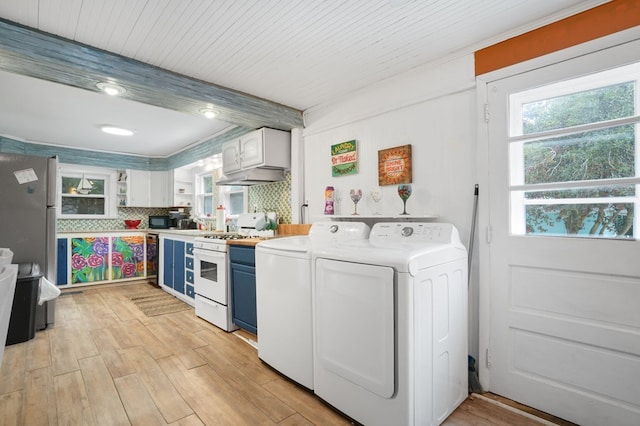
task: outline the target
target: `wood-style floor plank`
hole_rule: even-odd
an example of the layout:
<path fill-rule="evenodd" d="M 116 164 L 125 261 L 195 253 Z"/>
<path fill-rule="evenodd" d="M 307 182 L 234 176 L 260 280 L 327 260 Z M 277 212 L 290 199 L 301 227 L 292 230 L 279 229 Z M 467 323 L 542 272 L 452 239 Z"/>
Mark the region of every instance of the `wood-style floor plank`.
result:
<path fill-rule="evenodd" d="M 115 387 L 114 382 L 101 356 L 92 356 L 94 357 L 84 358 L 79 360 L 82 375 L 86 386 L 87 394 L 91 408 L 99 424 L 112 425 L 123 425 L 129 423 L 119 395 Z"/>
<path fill-rule="evenodd" d="M 124 406 L 131 424 L 143 426 L 152 425 L 163 425 L 167 424 L 138 376 L 135 373 L 130 375 L 114 379 L 115 384 Z"/>
<path fill-rule="evenodd" d="M 29 371 L 39 369 L 50 366 L 51 357 L 50 348 L 50 343 L 48 337 L 49 333 L 46 331 L 36 333 L 36 334 L 31 344 L 26 346 L 26 369 Z"/>
<path fill-rule="evenodd" d="M 277 423 L 295 414 L 295 410 L 285 404 L 265 388 L 255 381 L 241 370 L 236 368 L 229 360 L 222 356 L 211 346 L 195 349 L 207 362 L 215 372 L 235 389 L 239 392 L 241 396 L 264 412 L 267 416 Z"/>
<path fill-rule="evenodd" d="M 157 361 L 183 397 L 188 400 L 198 416 L 205 424 L 230 425 L 271 425 L 276 424 L 255 406 L 244 399 L 239 393 L 208 366 L 199 367 L 189 370 L 185 369 L 176 357 L 172 356 Z"/>
<path fill-rule="evenodd" d="M 58 418 L 58 424 L 63 425 L 95 425 L 96 423 L 89 401 L 84 381 L 81 372 L 78 370 L 71 372 L 54 376 L 54 389 L 56 397 L 56 403 Z"/>
<path fill-rule="evenodd" d="M 37 426 L 55 425 L 57 422 L 56 397 L 54 392 L 53 379 L 50 366 L 27 372 L 23 403 L 22 420 L 21 424 Z"/>
<path fill-rule="evenodd" d="M 15 345 L 6 346 L 4 353 L 2 367 L 0 371 L 0 395 L 23 390 L 25 386 L 26 368 L 26 359 L 27 345 L 23 344 L 13 344 Z"/>
<path fill-rule="evenodd" d="M 60 296 L 56 305 L 56 319 L 53 327 L 36 333 L 35 339 L 6 347 L 0 373 L 0 425 L 125 425 L 134 424 L 195 426 L 200 425 L 350 425 L 352 421 L 318 398 L 310 391 L 292 382 L 258 359 L 256 348 L 247 343 L 247 339 L 256 341 L 258 337 L 242 331 L 228 333 L 195 316 L 193 309 L 151 317 L 144 315 L 129 299 L 131 295 L 155 289 L 147 282 L 131 282 L 126 284 L 83 287 Z M 531 415 L 537 411 L 510 402 L 507 408 L 499 397 L 492 401 L 474 395 L 469 398 L 443 423 L 447 426 L 525 426 L 540 424 Z M 547 421 L 565 426 L 570 424 L 538 412 Z"/>
<path fill-rule="evenodd" d="M 174 386 L 155 359 L 141 347 L 135 347 L 120 351 L 123 360 L 135 370 L 156 405 L 163 416 L 166 422 L 171 423 L 193 414 L 193 411 Z"/>
<path fill-rule="evenodd" d="M 5 425 L 17 425 L 22 424 L 21 420 L 22 402 L 22 391 L 16 391 L 0 395 L 0 424 Z"/>

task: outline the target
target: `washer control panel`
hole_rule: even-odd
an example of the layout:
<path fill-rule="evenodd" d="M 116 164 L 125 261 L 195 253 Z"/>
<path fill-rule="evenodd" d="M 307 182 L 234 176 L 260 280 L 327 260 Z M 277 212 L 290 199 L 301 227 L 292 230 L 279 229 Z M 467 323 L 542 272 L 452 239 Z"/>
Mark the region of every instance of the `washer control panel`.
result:
<path fill-rule="evenodd" d="M 452 224 L 444 223 L 401 222 L 395 223 L 376 223 L 371 230 L 370 241 L 376 244 L 380 244 L 396 242 L 419 243 L 449 243 L 453 241 L 457 238 L 457 231 Z"/>

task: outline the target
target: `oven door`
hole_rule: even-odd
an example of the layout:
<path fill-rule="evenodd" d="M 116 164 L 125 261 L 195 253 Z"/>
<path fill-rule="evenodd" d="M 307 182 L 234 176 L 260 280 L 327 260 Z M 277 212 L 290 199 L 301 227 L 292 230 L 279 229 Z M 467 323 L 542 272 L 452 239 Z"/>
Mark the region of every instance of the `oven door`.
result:
<path fill-rule="evenodd" d="M 195 265 L 195 293 L 199 295 L 224 305 L 228 305 L 227 282 L 227 253 L 223 252 L 219 252 L 197 248 L 194 249 Z"/>

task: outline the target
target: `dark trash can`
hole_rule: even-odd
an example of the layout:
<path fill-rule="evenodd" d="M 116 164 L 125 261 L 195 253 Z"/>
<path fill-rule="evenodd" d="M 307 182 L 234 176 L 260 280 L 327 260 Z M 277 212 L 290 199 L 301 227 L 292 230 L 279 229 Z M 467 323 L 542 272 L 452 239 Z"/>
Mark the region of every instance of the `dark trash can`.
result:
<path fill-rule="evenodd" d="M 39 283 L 42 276 L 38 264 L 19 264 L 19 268 L 7 336 L 6 345 L 10 345 L 25 342 L 35 337 L 36 327 L 36 312 L 39 295 Z"/>

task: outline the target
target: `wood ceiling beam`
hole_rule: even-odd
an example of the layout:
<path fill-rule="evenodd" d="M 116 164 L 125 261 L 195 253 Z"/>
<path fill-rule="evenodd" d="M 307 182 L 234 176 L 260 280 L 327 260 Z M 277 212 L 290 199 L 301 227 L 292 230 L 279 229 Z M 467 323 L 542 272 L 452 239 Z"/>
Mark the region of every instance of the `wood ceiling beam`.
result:
<path fill-rule="evenodd" d="M 249 128 L 269 127 L 282 130 L 289 130 L 296 127 L 303 127 L 302 111 L 280 104 L 176 73 L 126 57 L 26 27 L 0 18 L 0 69 L 11 72 L 96 92 L 101 92 L 96 86 L 97 82 L 112 81 L 126 88 L 127 92 L 120 97 L 154 106 L 199 115 L 201 110 L 211 103 L 218 114 L 217 119 Z"/>

